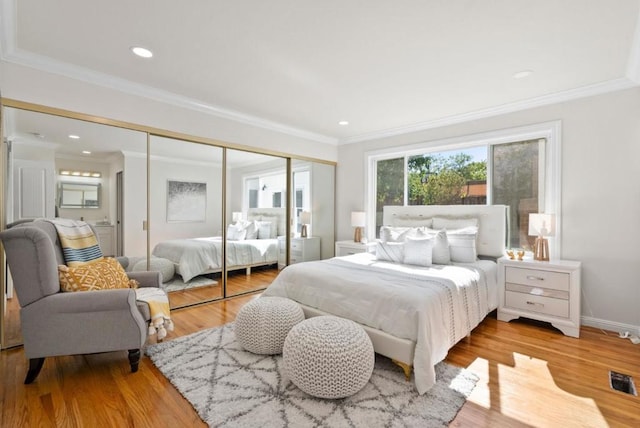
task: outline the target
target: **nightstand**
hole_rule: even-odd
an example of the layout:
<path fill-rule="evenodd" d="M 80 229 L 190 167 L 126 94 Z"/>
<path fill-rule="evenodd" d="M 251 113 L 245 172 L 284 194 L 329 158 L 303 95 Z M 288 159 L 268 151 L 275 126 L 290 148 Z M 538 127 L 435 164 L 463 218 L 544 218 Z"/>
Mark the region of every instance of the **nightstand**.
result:
<path fill-rule="evenodd" d="M 290 240 L 290 264 L 293 264 L 306 261 L 319 260 L 320 258 L 320 237 L 313 237 L 301 238 L 297 237 Z M 286 266 L 286 240 L 284 236 L 278 236 L 279 248 L 279 253 L 278 262 L 280 270 Z"/>
<path fill-rule="evenodd" d="M 335 246 L 335 254 L 337 257 L 366 252 L 375 253 L 376 249 L 377 242 L 376 241 L 364 243 L 358 243 L 351 240 L 345 240 L 343 241 L 336 241 Z"/>
<path fill-rule="evenodd" d="M 513 260 L 503 257 L 498 260 L 498 282 L 499 304 L 497 314 L 498 320 L 507 321 L 520 317 L 524 317 L 542 321 L 548 322 L 568 336 L 579 337 L 580 324 L 581 278 L 581 262 L 564 260 L 538 261 L 527 259 L 521 261 Z"/>

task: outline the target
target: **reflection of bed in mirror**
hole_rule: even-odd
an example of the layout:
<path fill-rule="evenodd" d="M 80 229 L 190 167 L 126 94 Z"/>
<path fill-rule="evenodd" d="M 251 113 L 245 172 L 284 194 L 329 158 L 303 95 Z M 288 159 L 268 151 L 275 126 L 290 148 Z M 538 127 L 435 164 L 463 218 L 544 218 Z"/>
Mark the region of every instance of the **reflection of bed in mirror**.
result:
<path fill-rule="evenodd" d="M 382 231 L 376 254 L 365 253 L 291 265 L 279 274 L 263 295 L 288 297 L 300 303 L 307 317 L 327 314 L 348 318 L 361 324 L 372 340 L 375 352 L 391 358 L 402 367 L 407 375 L 413 366 L 417 391 L 424 393 L 435 384 L 435 364 L 444 359 L 449 349 L 472 331 L 497 304 L 497 271 L 496 258 L 503 255 L 506 241 L 506 206 L 459 205 L 455 206 L 385 206 L 383 224 L 388 226 Z"/>
<path fill-rule="evenodd" d="M 253 267 L 277 265 L 278 259 L 278 236 L 285 234 L 285 211 L 281 208 L 248 209 L 247 221 L 243 222 L 242 227 L 235 224 L 229 225 L 226 250 L 227 270 L 237 270 L 244 269 L 248 275 Z M 174 263 L 176 272 L 180 275 L 185 283 L 200 275 L 222 271 L 222 238 L 218 236 L 183 239 L 176 239 L 159 242 L 152 250 L 153 256 L 167 259 Z M 234 233 L 240 229 L 244 229 L 244 233 Z"/>

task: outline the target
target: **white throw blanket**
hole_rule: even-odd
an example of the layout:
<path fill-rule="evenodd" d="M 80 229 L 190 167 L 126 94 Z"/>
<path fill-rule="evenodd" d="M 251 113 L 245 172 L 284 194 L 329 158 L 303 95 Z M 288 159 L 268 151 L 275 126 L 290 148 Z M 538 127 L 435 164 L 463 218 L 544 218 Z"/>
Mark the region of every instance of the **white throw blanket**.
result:
<path fill-rule="evenodd" d="M 347 318 L 398 337 L 415 341 L 416 345 L 413 364 L 417 390 L 422 394 L 435 384 L 435 364 L 444 359 L 451 347 L 474 329 L 492 308 L 495 297 L 490 296 L 496 289 L 488 287 L 482 261 L 475 266 L 436 266 L 429 268 L 376 261 L 373 255 L 364 253 L 350 256 L 291 265 L 284 269 L 264 293 L 265 296 L 282 296 L 335 315 Z"/>

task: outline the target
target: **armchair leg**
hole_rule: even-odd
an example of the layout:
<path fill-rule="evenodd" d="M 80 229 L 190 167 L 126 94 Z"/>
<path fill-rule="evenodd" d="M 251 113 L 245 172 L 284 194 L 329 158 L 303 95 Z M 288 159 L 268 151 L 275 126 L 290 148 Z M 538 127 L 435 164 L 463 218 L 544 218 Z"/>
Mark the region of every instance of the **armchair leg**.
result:
<path fill-rule="evenodd" d="M 36 378 L 40 372 L 42 368 L 45 359 L 46 358 L 42 357 L 38 358 L 29 359 L 29 368 L 25 379 L 24 384 L 31 384 Z"/>
<path fill-rule="evenodd" d="M 134 373 L 138 371 L 139 361 L 140 361 L 141 353 L 140 349 L 136 349 L 132 350 L 129 350 L 128 358 L 130 363 L 131 368 L 131 372 Z"/>

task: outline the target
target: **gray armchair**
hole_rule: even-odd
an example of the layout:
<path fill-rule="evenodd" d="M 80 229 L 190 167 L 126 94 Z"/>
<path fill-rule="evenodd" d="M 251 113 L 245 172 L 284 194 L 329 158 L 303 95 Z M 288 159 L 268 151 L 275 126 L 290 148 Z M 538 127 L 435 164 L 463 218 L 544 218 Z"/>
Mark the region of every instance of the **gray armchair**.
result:
<path fill-rule="evenodd" d="M 40 372 L 46 357 L 128 350 L 131 372 L 137 371 L 142 349 L 146 340 L 148 323 L 150 319 L 148 304 L 136 301 L 135 291 L 131 289 L 104 290 L 96 292 L 60 292 L 58 265 L 64 263 L 61 246 L 54 225 L 45 221 L 35 221 L 18 225 L 0 233 L 20 307 L 21 324 L 25 354 L 30 363 L 24 384 L 32 383 Z M 128 276 L 139 281 L 141 287 L 160 287 L 161 281 L 159 272 L 131 272 Z"/>

